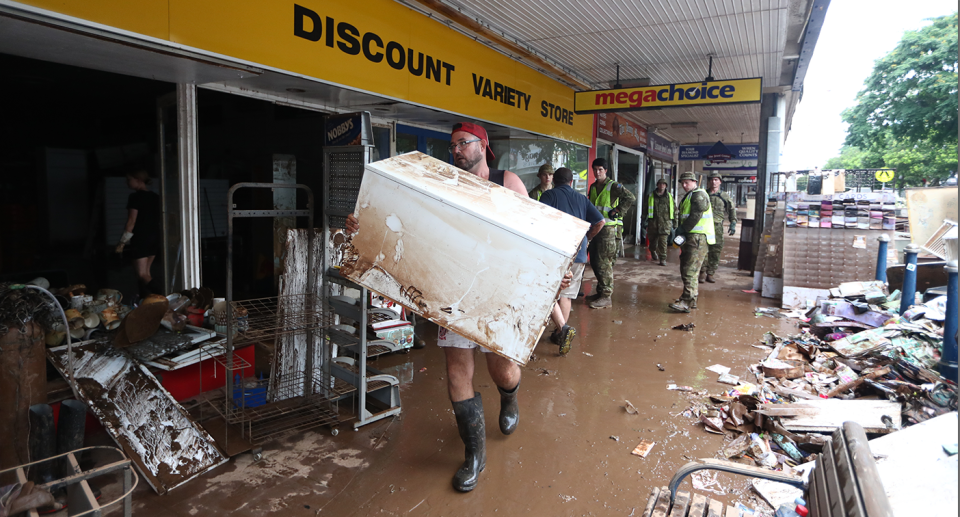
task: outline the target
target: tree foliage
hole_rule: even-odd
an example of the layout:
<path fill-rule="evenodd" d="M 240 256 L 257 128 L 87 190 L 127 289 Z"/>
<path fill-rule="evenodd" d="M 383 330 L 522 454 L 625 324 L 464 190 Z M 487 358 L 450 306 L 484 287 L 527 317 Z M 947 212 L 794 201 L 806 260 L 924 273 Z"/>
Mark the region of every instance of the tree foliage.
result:
<path fill-rule="evenodd" d="M 857 105 L 845 111 L 843 119 L 851 125 L 846 144 L 866 148 L 884 141 L 886 132 L 899 139 L 926 140 L 933 145 L 957 142 L 958 109 L 957 86 L 958 26 L 956 13 L 934 19 L 932 24 L 917 31 L 907 31 L 895 49 L 876 62 L 873 71 L 866 81 L 864 89 L 858 94 Z"/>
<path fill-rule="evenodd" d="M 931 24 L 917 31 L 907 31 L 894 49 L 875 63 L 874 70 L 865 82 L 865 88 L 858 94 L 857 104 L 843 112 L 843 120 L 849 124 L 848 133 L 840 156 L 831 159 L 824 168 L 858 168 L 889 167 L 897 169 L 897 186 L 919 185 L 924 178 L 937 184 L 957 170 L 958 114 L 958 15 L 954 14 L 933 19 Z"/>

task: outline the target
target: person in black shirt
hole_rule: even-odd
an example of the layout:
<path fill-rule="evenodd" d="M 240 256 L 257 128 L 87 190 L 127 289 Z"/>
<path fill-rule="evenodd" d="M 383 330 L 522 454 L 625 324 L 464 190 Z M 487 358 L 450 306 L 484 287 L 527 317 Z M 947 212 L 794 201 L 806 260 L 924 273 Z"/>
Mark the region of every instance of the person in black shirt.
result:
<path fill-rule="evenodd" d="M 134 192 L 129 195 L 127 204 L 128 216 L 122 237 L 116 248 L 116 253 L 123 254 L 126 250 L 126 256 L 132 258 L 138 279 L 140 296 L 144 297 L 150 294 L 164 294 L 151 275 L 151 267 L 161 247 L 160 212 L 160 198 L 158 194 L 147 189 L 151 179 L 146 171 L 140 170 L 126 175 L 127 185 Z"/>

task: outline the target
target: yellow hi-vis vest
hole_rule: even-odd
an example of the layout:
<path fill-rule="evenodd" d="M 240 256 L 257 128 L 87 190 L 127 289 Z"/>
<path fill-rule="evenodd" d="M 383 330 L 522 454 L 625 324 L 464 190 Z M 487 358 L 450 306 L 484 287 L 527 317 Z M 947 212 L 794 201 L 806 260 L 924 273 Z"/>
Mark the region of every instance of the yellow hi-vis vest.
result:
<path fill-rule="evenodd" d="M 648 219 L 654 218 L 654 208 L 655 196 L 651 194 L 648 200 Z M 672 220 L 674 217 L 674 199 L 671 192 L 664 192 L 667 194 L 670 208 L 670 219 Z"/>
<path fill-rule="evenodd" d="M 616 220 L 609 217 L 609 211 L 617 207 L 619 203 L 619 198 L 611 204 L 611 198 L 610 191 L 615 182 L 608 178 L 603 189 L 597 189 L 592 186 L 589 192 L 591 203 L 595 205 L 604 217 L 605 226 L 623 226 L 622 213 Z"/>
<path fill-rule="evenodd" d="M 712 206 L 708 202 L 708 209 L 704 211 L 695 227 L 688 233 L 695 233 L 706 234 L 708 245 L 714 245 L 716 242 Z M 680 213 L 681 224 L 690 214 L 690 198 L 697 192 L 701 192 L 709 197 L 705 190 L 701 188 L 697 188 L 687 194 L 681 202 Z"/>

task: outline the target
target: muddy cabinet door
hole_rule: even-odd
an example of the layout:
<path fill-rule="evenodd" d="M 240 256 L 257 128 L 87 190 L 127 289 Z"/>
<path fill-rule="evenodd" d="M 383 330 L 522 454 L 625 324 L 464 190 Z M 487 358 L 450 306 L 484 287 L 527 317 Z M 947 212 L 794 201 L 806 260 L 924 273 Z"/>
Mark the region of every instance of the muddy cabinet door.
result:
<path fill-rule="evenodd" d="M 371 290 L 396 301 L 436 323 L 519 363 L 525 363 L 534 349 L 559 290 L 560 282 L 569 267 L 589 224 L 422 153 L 414 152 L 367 165 L 355 213 L 361 222 L 361 231 L 352 238 L 352 246 L 344 260 L 342 274 Z"/>

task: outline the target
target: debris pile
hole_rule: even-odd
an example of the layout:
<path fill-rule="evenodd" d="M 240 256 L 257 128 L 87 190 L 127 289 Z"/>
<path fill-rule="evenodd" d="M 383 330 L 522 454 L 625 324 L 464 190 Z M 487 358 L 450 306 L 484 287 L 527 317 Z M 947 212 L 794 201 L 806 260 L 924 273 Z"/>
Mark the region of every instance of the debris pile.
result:
<path fill-rule="evenodd" d="M 942 346 L 945 297 L 932 298 L 899 316 L 900 292 L 887 295 L 883 282 L 851 282 L 830 290 L 830 297 L 808 302 L 809 310 L 784 312 L 777 309 L 757 308 L 757 316 L 799 319 L 800 334 L 784 338 L 768 332 L 755 347 L 770 351 L 764 359 L 750 367 L 753 383 L 730 374 L 729 368 L 718 364 L 706 369 L 718 375 L 717 382 L 731 385 L 724 391 L 705 397 L 691 388 L 672 386 L 667 388 L 685 392 L 692 405 L 679 414 L 695 419 L 707 432 L 726 435 L 730 440 L 721 450 L 722 457 L 747 464 L 791 472 L 821 449 L 827 435 L 848 420 L 858 421 L 868 433 L 885 434 L 957 409 L 957 385 L 936 372 Z"/>

